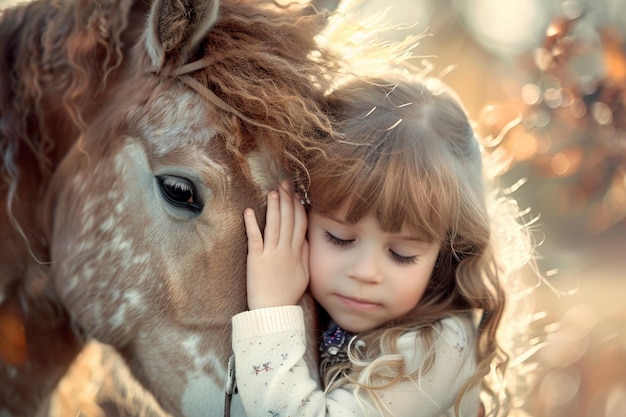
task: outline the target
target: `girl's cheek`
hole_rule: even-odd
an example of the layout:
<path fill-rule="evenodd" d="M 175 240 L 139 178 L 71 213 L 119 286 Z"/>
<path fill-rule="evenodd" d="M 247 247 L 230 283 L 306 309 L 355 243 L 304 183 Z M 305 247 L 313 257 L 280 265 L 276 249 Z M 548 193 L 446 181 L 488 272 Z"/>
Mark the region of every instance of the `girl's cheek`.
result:
<path fill-rule="evenodd" d="M 334 252 L 323 246 L 319 247 L 311 246 L 309 255 L 310 269 L 310 280 L 313 285 L 324 285 L 323 283 L 328 280 L 330 276 L 334 275 L 334 272 L 337 268 L 337 253 Z"/>

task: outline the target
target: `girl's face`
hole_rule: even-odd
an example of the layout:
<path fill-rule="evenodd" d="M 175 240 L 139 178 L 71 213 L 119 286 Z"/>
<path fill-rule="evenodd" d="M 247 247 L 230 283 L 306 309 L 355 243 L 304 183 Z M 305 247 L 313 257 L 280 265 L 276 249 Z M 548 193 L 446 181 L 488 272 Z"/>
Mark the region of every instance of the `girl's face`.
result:
<path fill-rule="evenodd" d="M 417 305 L 426 288 L 439 252 L 439 243 L 422 241 L 404 229 L 399 233 L 382 232 L 374 216 L 369 216 L 354 224 L 348 224 L 341 218 L 321 216 L 313 210 L 309 216 L 308 238 L 310 247 L 310 288 L 314 297 L 340 327 L 348 331 L 357 333 L 373 329 L 391 320 L 403 317 Z"/>

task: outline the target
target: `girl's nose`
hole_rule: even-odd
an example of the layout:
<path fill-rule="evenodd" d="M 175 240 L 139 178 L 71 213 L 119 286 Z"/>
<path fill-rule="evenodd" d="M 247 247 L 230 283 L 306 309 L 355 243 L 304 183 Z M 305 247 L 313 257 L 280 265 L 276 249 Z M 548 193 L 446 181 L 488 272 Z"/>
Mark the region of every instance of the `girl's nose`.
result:
<path fill-rule="evenodd" d="M 382 272 L 376 254 L 369 252 L 371 253 L 364 253 L 357 257 L 352 264 L 349 270 L 349 276 L 360 281 L 368 283 L 378 283 L 382 282 Z"/>

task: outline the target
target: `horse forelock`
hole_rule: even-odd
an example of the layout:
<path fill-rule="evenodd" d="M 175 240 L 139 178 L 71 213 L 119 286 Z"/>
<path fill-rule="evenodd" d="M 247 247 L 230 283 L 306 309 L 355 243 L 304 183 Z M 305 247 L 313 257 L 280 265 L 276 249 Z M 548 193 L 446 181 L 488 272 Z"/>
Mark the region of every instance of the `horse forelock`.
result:
<path fill-rule="evenodd" d="M 220 18 L 208 33 L 202 44 L 202 55 L 186 65 L 163 68 L 162 73 L 177 77 L 210 101 L 221 121 L 219 125 L 228 130 L 226 137 L 228 149 L 242 162 L 251 150 L 260 147 L 283 169 L 293 171 L 303 169 L 301 161 L 303 153 L 317 148 L 320 134 L 330 132 L 331 126 L 322 105 L 324 92 L 328 86 L 329 59 L 323 63 L 311 58 L 311 52 L 318 50 L 314 38 L 324 23 L 326 15 L 306 9 L 272 9 L 267 1 L 238 2 L 232 1 L 221 4 Z"/>

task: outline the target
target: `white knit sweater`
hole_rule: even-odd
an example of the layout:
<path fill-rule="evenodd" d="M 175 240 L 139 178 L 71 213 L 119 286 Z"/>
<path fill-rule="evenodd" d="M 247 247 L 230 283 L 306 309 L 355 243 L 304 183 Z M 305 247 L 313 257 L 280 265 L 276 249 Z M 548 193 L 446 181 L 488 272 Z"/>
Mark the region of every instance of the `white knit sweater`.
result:
<path fill-rule="evenodd" d="M 296 305 L 245 311 L 232 318 L 233 329 L 232 344 L 234 352 L 238 392 L 248 417 L 345 416 L 377 416 L 380 415 L 357 400 L 350 385 L 325 393 L 312 376 L 303 358 L 306 349 L 304 320 L 302 309 Z M 395 417 L 425 417 L 454 416 L 454 402 L 458 392 L 474 371 L 476 366 L 476 331 L 469 317 L 455 316 L 441 320 L 439 336 L 434 344 L 435 360 L 431 368 L 423 375 L 415 380 L 403 382 L 391 388 L 380 392 L 380 397 Z M 423 361 L 424 353 L 416 340 L 416 332 L 403 334 L 398 344 L 410 372 L 418 370 Z M 473 389 L 466 394 L 461 402 L 460 417 L 477 417 L 479 404 L 478 389 Z"/>

